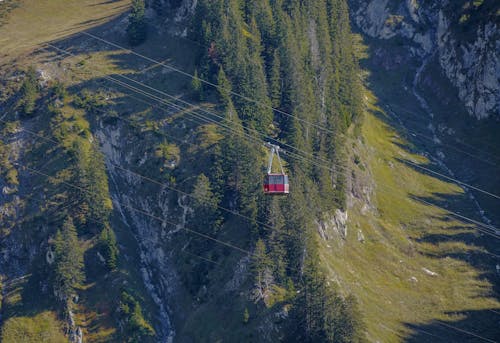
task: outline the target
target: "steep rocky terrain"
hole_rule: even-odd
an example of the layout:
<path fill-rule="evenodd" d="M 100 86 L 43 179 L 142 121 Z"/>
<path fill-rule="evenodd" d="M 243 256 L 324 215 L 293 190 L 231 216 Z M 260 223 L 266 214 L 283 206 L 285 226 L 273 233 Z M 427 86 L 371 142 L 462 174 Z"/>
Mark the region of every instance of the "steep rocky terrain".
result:
<path fill-rule="evenodd" d="M 498 194 L 500 189 L 498 150 L 498 55 L 492 46 L 499 43 L 494 2 L 387 1 L 351 1 L 351 9 L 342 0 L 309 2 L 156 0 L 146 1 L 147 39 L 135 48 L 127 44 L 129 1 L 25 1 L 13 8 L 0 30 L 8 48 L 0 53 L 13 63 L 2 63 L 0 103 L 0 223 L 1 329 L 4 342 L 16 342 L 25 331 L 31 341 L 105 342 L 109 341 L 172 342 L 381 342 L 472 341 L 476 334 L 494 341 L 498 335 L 498 233 L 498 200 L 452 181 L 452 177 Z M 286 198 L 265 198 L 260 185 L 267 158 L 263 140 L 275 140 L 285 145 L 283 160 L 291 178 L 292 194 Z M 63 297 L 57 280 L 61 280 L 61 232 L 78 241 L 83 258 L 83 278 Z M 66 13 L 68 20 L 52 26 L 37 14 L 46 11 Z M 348 13 L 363 36 L 350 33 Z M 67 234 L 68 217 L 72 217 L 77 235 Z M 184 73 L 197 75 L 215 85 L 201 84 Z M 39 42 L 50 42 L 51 46 L 33 51 Z M 309 123 L 328 127 L 332 132 L 321 131 Z M 258 101 L 248 101 L 230 91 Z M 19 25 L 29 19 L 32 25 Z"/>
<path fill-rule="evenodd" d="M 498 2 L 493 0 L 477 1 L 419 1 L 415 0 L 399 1 L 384 0 L 362 1 L 351 0 L 352 17 L 357 26 L 367 35 L 384 40 L 398 38 L 406 45 L 411 45 L 411 53 L 424 60 L 435 55 L 446 76 L 458 90 L 458 95 L 469 113 L 479 119 L 498 115 L 500 111 L 500 58 L 498 54 L 500 47 L 500 16 Z"/>

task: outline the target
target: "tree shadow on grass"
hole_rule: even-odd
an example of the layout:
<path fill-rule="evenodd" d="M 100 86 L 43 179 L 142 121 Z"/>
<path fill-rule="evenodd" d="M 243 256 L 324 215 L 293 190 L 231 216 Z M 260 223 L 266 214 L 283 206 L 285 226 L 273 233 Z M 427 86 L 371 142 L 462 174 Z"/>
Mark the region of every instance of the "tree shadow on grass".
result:
<path fill-rule="evenodd" d="M 429 126 L 428 114 L 418 106 L 418 102 L 411 98 L 411 85 L 405 88 L 404 82 L 408 82 L 412 66 L 401 66 L 399 70 L 386 70 L 374 67 L 373 60 L 366 64 L 372 72 L 368 81 L 373 85 L 372 89 L 380 102 L 376 104 L 377 108 L 371 109 L 371 113 L 385 124 L 394 134 L 390 139 L 392 143 L 406 153 L 429 157 L 432 162 L 420 166 L 477 186 L 496 194 L 500 193 L 500 182 L 495 182 L 494 178 L 499 172 L 500 163 L 493 160 L 483 151 L 477 151 L 483 147 L 476 144 L 460 144 L 461 141 L 469 142 L 469 137 L 453 135 L 454 130 L 458 131 L 467 124 L 454 124 L 462 119 L 468 124 L 471 119 L 455 113 L 455 118 L 451 118 L 450 112 L 441 117 L 438 112 L 436 117 L 446 123 L 446 119 L 452 123 L 441 128 Z M 472 297 L 487 297 L 499 299 L 500 289 L 500 275 L 496 270 L 496 265 L 500 263 L 500 245 L 498 239 L 487 234 L 495 231 L 467 221 L 462 217 L 468 217 L 483 223 L 484 219 L 479 211 L 478 204 L 486 209 L 486 215 L 492 219 L 495 227 L 500 226 L 497 200 L 479 192 L 466 190 L 468 192 L 446 193 L 434 193 L 428 196 L 410 195 L 411 199 L 425 206 L 431 206 L 447 212 L 432 216 L 431 220 L 443 223 L 442 228 L 420 228 L 413 241 L 433 247 L 428 249 L 420 245 L 420 253 L 433 259 L 442 260 L 446 258 L 462 261 L 473 268 L 477 273 L 476 280 L 487 281 L 491 287 L 477 289 L 478 294 Z M 498 309 L 461 312 L 459 320 L 447 322 L 432 321 L 426 324 L 405 323 L 412 333 L 404 340 L 410 342 L 485 342 L 479 338 L 464 332 L 476 333 L 493 341 L 500 341 L 500 313 Z M 406 157 L 402 157 L 395 160 L 421 175 L 449 184 L 452 180 L 415 166 L 416 162 Z M 445 162 L 447 167 L 453 171 L 453 175 L 437 160 Z M 470 134 L 480 132 L 479 128 L 475 128 Z M 395 81 L 390 85 L 384 77 Z M 399 72 L 409 74 L 400 77 Z"/>
<path fill-rule="evenodd" d="M 496 309 L 479 310 L 451 313 L 447 313 L 447 315 L 458 318 L 457 320 L 443 321 L 439 320 L 435 320 L 425 324 L 413 324 L 407 323 L 406 326 L 412 333 L 405 338 L 405 342 L 409 343 L 430 342 L 466 342 L 470 343 L 475 342 L 498 342 L 500 339 L 500 312 Z"/>

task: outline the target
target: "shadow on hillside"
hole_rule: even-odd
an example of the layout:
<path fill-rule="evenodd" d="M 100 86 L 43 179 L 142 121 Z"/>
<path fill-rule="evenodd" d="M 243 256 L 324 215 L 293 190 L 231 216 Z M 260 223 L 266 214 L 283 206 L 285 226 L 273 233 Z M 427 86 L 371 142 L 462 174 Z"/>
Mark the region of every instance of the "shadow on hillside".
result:
<path fill-rule="evenodd" d="M 188 83 L 187 77 L 171 72 L 152 75 L 148 71 L 156 66 L 154 62 L 148 61 L 93 38 L 78 33 L 70 37 L 50 43 L 62 49 L 67 50 L 81 59 L 82 69 L 94 70 L 95 76 L 79 83 L 69 90 L 73 93 L 85 88 L 95 89 L 100 86 L 112 86 L 123 91 L 122 87 L 111 83 L 102 76 L 99 67 L 86 62 L 89 54 L 100 52 L 112 53 L 111 60 L 115 67 L 129 72 L 121 75 L 142 81 L 152 87 L 161 89 L 169 93 L 176 91 L 179 96 Z M 169 41 L 162 40 L 158 33 L 150 32 L 148 43 L 134 48 L 135 51 L 156 60 L 179 64 L 180 69 L 191 72 L 192 59 L 184 57 L 183 52 L 190 48 L 190 44 L 173 39 Z M 485 235 L 477 236 L 471 232 L 464 232 L 465 227 L 456 226 L 447 229 L 451 234 L 427 234 L 417 241 L 435 244 L 442 242 L 463 242 L 499 255 L 498 242 Z M 406 339 L 410 342 L 446 341 L 451 342 L 474 342 L 476 338 L 450 328 L 436 322 L 423 325 L 405 324 L 416 332 Z M 478 332 L 477 327 L 481 327 L 481 335 L 494 339 L 500 337 L 499 324 L 500 315 L 486 310 L 463 313 L 464 319 L 448 324 L 467 331 Z M 485 278 L 495 286 L 495 291 L 499 292 L 499 275 L 494 273 L 495 263 L 500 263 L 500 259 L 486 252 L 477 251 L 472 253 L 446 253 L 432 257 L 439 258 L 449 257 L 462 260 L 478 269 L 481 273 L 481 278 Z M 413 200 L 431 203 L 437 207 L 461 213 L 468 217 L 472 216 L 477 219 L 474 206 L 464 194 L 437 194 L 433 197 L 413 197 Z M 407 140 L 406 144 L 396 143 L 404 150 L 412 152 L 436 148 L 434 144 L 419 139 L 415 136 L 409 135 L 398 127 L 392 119 L 381 112 L 373 113 Z M 115 30 L 115 25 L 120 22 L 123 16 L 88 31 L 97 35 L 129 49 L 123 31 Z M 45 62 L 56 62 L 64 53 L 51 47 L 52 55 L 46 56 Z M 125 97 L 115 100 L 115 106 L 123 107 L 123 114 L 129 111 Z M 126 83 L 131 83 L 108 71 L 101 71 Z M 401 159 L 399 161 L 413 168 L 420 173 L 427 173 Z M 426 126 L 421 124 L 412 129 L 425 130 Z M 163 99 L 161 94 L 149 89 L 148 92 L 152 92 Z M 149 107 L 142 104 L 141 109 Z M 438 176 L 429 174 L 433 179 Z M 439 220 L 446 221 L 444 216 Z M 445 183 L 450 180 L 442 179 Z M 128 89 L 125 93 L 132 93 Z"/>
<path fill-rule="evenodd" d="M 388 40 L 365 39 L 371 57 L 363 61 L 363 67 L 369 71 L 368 82 L 378 102 L 372 113 L 395 133 L 391 142 L 407 153 L 425 155 L 433 162 L 421 166 L 450 177 L 450 171 L 436 163 L 439 158 L 453 173 L 452 177 L 496 194 L 500 194 L 500 160 L 496 156 L 500 142 L 500 121 L 491 119 L 479 121 L 470 117 L 459 100 L 455 89 L 445 82 L 439 83 L 438 61 L 430 61 L 430 69 L 422 74 L 417 90 L 427 101 L 433 113 L 427 113 L 414 94 L 413 83 L 415 72 L 423 61 L 409 54 L 410 47 L 400 41 L 395 43 Z M 467 249 L 436 250 L 440 252 L 423 252 L 430 257 L 438 259 L 449 258 L 462 261 L 475 268 L 478 273 L 477 279 L 486 280 L 492 285 L 492 289 L 477 291 L 488 293 L 480 296 L 498 297 L 500 293 L 500 276 L 495 267 L 500 264 L 500 248 L 499 239 L 480 231 L 494 231 L 469 222 L 458 216 L 445 212 L 435 219 L 444 222 L 453 220 L 455 225 L 432 233 L 424 228 L 418 232 L 423 234 L 415 241 L 437 246 L 444 243 L 464 243 Z M 436 321 L 421 325 L 405 324 L 414 332 L 405 339 L 409 342 L 478 342 L 483 340 L 446 326 L 445 324 L 483 336 L 493 341 L 500 341 L 500 311 L 482 310 L 459 313 L 463 316 L 456 321 L 444 324 Z M 413 200 L 427 206 L 431 206 L 482 222 L 484 221 L 477 204 L 482 208 L 494 227 L 500 227 L 500 201 L 477 191 L 448 194 L 436 193 L 426 197 L 412 196 Z M 397 160 L 416 172 L 447 183 L 451 180 L 414 166 L 412 161 L 402 157 Z M 421 83 L 424 90 L 418 89 Z"/>
<path fill-rule="evenodd" d="M 457 313 L 447 313 L 448 315 L 457 316 L 458 320 L 454 321 L 435 321 L 425 324 L 416 325 L 407 323 L 406 325 L 413 333 L 406 337 L 405 342 L 409 343 L 430 342 L 466 342 L 470 343 L 475 342 L 497 342 L 500 338 L 500 312 L 492 309 L 485 309 L 485 310 L 461 312 Z"/>
<path fill-rule="evenodd" d="M 447 257 L 461 260 L 477 269 L 480 273 L 480 278 L 487 279 L 493 287 L 493 293 L 490 295 L 500 294 L 500 275 L 496 269 L 497 264 L 500 264 L 500 247 L 497 236 L 488 228 L 466 222 L 462 220 L 463 225 L 456 225 L 446 228 L 446 233 L 427 233 L 416 240 L 419 242 L 426 242 L 437 246 L 442 243 L 464 243 L 471 249 L 470 251 L 452 252 L 444 252 L 437 254 L 427 254 L 433 257 L 442 259 Z M 445 210 L 453 211 L 457 214 L 454 214 L 449 212 L 437 219 L 444 222 L 448 221 L 454 218 L 459 221 L 462 219 L 456 215 L 461 215 L 455 207 L 460 207 L 460 203 L 466 200 L 463 195 L 437 194 L 433 197 L 424 197 L 412 196 L 413 200 L 421 202 L 424 205 L 432 204 Z M 476 219 L 480 222 L 480 217 Z"/>
<path fill-rule="evenodd" d="M 487 227 L 494 225 L 485 223 L 478 210 L 476 203 L 470 196 L 469 192 L 452 194 L 436 193 L 429 197 L 411 196 L 412 199 L 426 205 L 433 205 L 448 212 L 437 219 L 443 222 L 447 222 L 454 219 L 464 224 L 446 228 L 447 233 L 426 233 L 415 241 L 429 243 L 436 245 L 443 243 L 464 243 L 472 249 L 468 252 L 434 254 L 430 257 L 439 258 L 447 257 L 461 260 L 473 266 L 480 271 L 482 277 L 487 279 L 491 283 L 496 294 L 500 294 L 500 276 L 496 271 L 496 264 L 500 264 L 500 245 L 493 229 Z M 405 132 L 387 116 L 382 111 L 373 111 L 374 114 L 399 135 L 406 138 L 406 142 L 402 143 L 395 135 L 392 143 L 409 153 L 420 154 L 432 145 L 428 142 L 420 143 L 416 135 L 409 135 Z M 415 162 L 400 158 L 395 159 L 420 174 L 448 183 L 453 182 L 443 176 L 438 175 L 415 166 Z M 447 171 L 441 169 L 435 164 L 427 164 L 423 167 L 447 176 Z M 462 217 L 470 218 L 485 225 L 483 226 L 471 223 Z M 477 200 L 479 192 L 474 191 L 473 195 Z"/>

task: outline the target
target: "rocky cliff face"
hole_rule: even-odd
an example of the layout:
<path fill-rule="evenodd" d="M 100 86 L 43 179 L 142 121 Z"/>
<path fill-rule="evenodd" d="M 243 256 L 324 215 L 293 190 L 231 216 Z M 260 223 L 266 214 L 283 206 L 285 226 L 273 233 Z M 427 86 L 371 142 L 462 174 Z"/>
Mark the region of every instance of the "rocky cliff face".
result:
<path fill-rule="evenodd" d="M 498 116 L 500 112 L 500 60 L 498 52 L 500 48 L 500 33 L 498 21 L 498 5 L 491 1 L 481 1 L 477 2 L 438 0 L 433 1 L 411 0 L 400 1 L 390 0 L 373 0 L 367 1 L 351 0 L 351 10 L 353 21 L 364 33 L 372 37 L 382 39 L 400 38 L 409 41 L 411 54 L 424 58 L 436 53 L 444 74 L 458 90 L 458 95 L 471 115 L 479 119 L 494 115 Z"/>

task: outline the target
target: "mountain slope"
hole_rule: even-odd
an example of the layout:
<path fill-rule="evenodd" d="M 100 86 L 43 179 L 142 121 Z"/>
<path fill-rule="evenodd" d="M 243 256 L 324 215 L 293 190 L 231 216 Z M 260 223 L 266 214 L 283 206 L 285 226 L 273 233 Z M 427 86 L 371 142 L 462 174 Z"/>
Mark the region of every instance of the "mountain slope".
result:
<path fill-rule="evenodd" d="M 426 341 L 425 331 L 452 341 L 467 341 L 468 337 L 442 325 L 451 325 L 474 332 L 479 324 L 486 337 L 495 338 L 498 330 L 489 310 L 499 309 L 494 269 L 496 246 L 467 222 L 449 217 L 448 208 L 482 220 L 468 193 L 456 185 L 424 173 L 409 162 L 434 168 L 431 148 L 413 139 L 392 116 L 407 119 L 395 106 L 402 105 L 394 90 L 407 86 L 404 70 L 377 74 L 377 42 L 368 41 L 370 57 L 363 66 L 373 72 L 367 77 L 357 66 L 365 51 L 359 36 L 350 33 L 347 4 L 343 1 L 284 2 L 253 2 L 235 1 L 151 1 L 146 12 L 149 28 L 146 41 L 131 52 L 120 47 L 128 47 L 126 15 L 99 21 L 91 7 L 103 6 L 116 15 L 123 2 L 84 3 L 77 17 L 83 25 L 96 26 L 87 34 L 61 37 L 45 50 L 25 56 L 9 48 L 9 57 L 18 57 L 18 66 L 4 66 L 2 70 L 2 194 L 2 336 L 5 341 L 18 325 L 28 331 L 46 327 L 56 341 L 63 334 L 72 339 L 93 342 L 126 340 L 195 342 L 230 341 Z M 74 284 L 69 296 L 57 300 L 55 276 L 61 263 L 56 232 L 65 232 L 68 217 L 73 218 L 84 259 L 84 280 Z M 292 195 L 286 198 L 265 198 L 260 191 L 267 155 L 262 142 L 278 140 L 285 149 L 285 168 L 290 175 Z M 43 38 L 32 33 L 45 25 L 42 17 L 17 33 L 35 43 L 56 38 L 48 29 Z M 29 11 L 45 10 L 26 1 L 1 30 L 10 30 Z M 212 86 L 172 70 L 171 65 L 219 86 Z M 67 11 L 65 4 L 52 2 L 51 12 Z M 70 20 L 67 35 L 79 30 Z M 493 171 L 480 168 L 485 180 Z M 420 106 L 415 94 L 409 103 Z M 361 86 L 362 78 L 373 93 Z"/>

